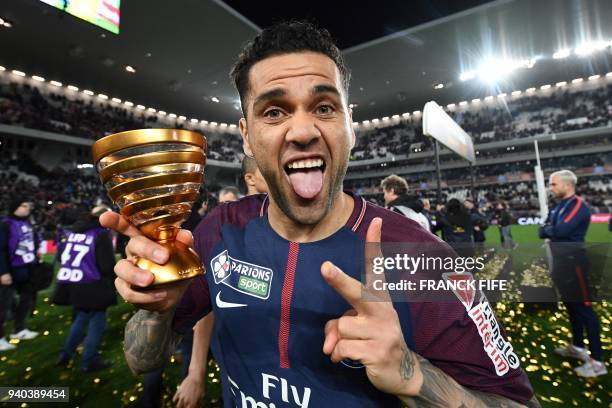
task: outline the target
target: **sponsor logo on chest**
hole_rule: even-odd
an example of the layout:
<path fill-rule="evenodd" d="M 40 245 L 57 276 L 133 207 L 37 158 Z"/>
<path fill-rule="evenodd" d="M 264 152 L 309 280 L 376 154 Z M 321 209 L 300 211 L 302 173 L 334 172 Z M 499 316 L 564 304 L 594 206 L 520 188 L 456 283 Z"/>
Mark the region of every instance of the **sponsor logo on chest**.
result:
<path fill-rule="evenodd" d="M 261 299 L 268 299 L 270 292 L 273 275 L 273 271 L 269 268 L 257 265 L 233 258 L 229 255 L 226 249 L 210 260 L 210 265 L 213 275 L 216 284 L 224 284 L 239 292 Z"/>

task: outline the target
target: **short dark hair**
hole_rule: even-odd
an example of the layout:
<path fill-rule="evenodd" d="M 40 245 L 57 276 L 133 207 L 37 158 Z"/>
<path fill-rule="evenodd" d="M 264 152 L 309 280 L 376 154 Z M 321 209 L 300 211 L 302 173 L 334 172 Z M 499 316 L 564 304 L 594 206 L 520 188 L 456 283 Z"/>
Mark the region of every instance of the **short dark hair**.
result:
<path fill-rule="evenodd" d="M 245 155 L 242 161 L 241 165 L 242 175 L 243 177 L 248 173 L 254 174 L 257 170 L 257 164 L 254 158 L 249 156 Z"/>
<path fill-rule="evenodd" d="M 390 175 L 381 181 L 381 187 L 385 190 L 390 191 L 388 190 L 393 190 L 394 194 L 398 195 L 398 196 L 406 194 L 408 191 L 408 185 L 405 179 L 397 175 Z"/>
<path fill-rule="evenodd" d="M 331 35 L 327 30 L 319 28 L 308 22 L 302 21 L 288 21 L 278 23 L 265 29 L 252 40 L 245 45 L 230 73 L 231 78 L 240 96 L 243 114 L 246 118 L 246 107 L 245 102 L 246 96 L 250 90 L 249 73 L 252 66 L 260 61 L 273 56 L 305 51 L 310 51 L 324 54 L 334 61 L 341 75 L 344 90 L 347 98 L 350 80 L 350 72 L 345 63 L 341 52 L 332 39 Z"/>

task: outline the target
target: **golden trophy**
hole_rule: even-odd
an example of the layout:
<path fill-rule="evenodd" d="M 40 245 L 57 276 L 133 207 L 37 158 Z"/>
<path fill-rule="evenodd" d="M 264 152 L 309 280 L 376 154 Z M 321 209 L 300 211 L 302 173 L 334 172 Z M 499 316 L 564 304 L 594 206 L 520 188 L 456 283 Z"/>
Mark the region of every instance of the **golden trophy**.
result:
<path fill-rule="evenodd" d="M 97 140 L 92 147 L 93 159 L 102 182 L 110 198 L 120 209 L 120 213 L 124 216 L 146 236 L 162 245 L 170 251 L 170 258 L 163 266 L 146 259 L 136 258 L 135 265 L 153 273 L 155 278 L 152 284 L 156 286 L 194 277 L 204 273 L 204 268 L 196 252 L 191 248 L 175 239 L 181 225 L 189 215 L 193 204 L 199 195 L 199 190 L 204 178 L 205 154 L 207 144 L 204 136 L 198 133 L 186 130 L 166 129 L 140 129 L 113 134 Z"/>

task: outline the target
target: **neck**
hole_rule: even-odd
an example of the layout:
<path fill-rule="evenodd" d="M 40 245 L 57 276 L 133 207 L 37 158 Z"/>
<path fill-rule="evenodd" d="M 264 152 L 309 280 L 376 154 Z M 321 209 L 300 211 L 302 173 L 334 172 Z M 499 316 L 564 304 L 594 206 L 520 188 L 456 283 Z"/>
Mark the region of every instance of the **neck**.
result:
<path fill-rule="evenodd" d="M 563 196 L 562 200 L 563 199 L 567 199 L 573 197 L 575 195 L 575 191 L 571 191 L 567 193 Z"/>
<path fill-rule="evenodd" d="M 268 212 L 268 216 L 270 224 L 273 230 L 281 236 L 289 241 L 301 243 L 318 241 L 328 237 L 337 231 L 345 225 L 353 211 L 354 207 L 354 199 L 340 190 L 335 198 L 332 206 L 323 219 L 315 224 L 302 224 L 291 219 L 281 210 L 269 195 L 270 201 Z"/>
<path fill-rule="evenodd" d="M 389 208 L 389 206 L 397 199 L 397 195 L 396 197 L 392 198 L 385 202 L 385 207 L 388 208 Z"/>

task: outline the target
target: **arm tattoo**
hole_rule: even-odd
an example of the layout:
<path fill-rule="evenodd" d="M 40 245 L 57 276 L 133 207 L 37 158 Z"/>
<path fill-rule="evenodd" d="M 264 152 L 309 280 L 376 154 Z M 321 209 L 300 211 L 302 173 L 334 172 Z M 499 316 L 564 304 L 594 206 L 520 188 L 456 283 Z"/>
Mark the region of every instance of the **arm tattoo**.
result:
<path fill-rule="evenodd" d="M 400 399 L 410 407 L 457 407 L 496 408 L 514 408 L 525 407 L 524 405 L 500 395 L 486 393 L 468 389 L 462 386 L 441 370 L 425 359 L 408 350 L 408 353 L 412 355 L 412 360 L 414 363 L 415 355 L 418 360 L 423 377 L 423 383 L 418 396 L 410 397 L 401 397 Z M 527 406 L 531 408 L 536 408 L 540 406 L 535 396 L 529 402 Z M 403 367 L 404 361 L 399 365 Z"/>
<path fill-rule="evenodd" d="M 405 380 L 410 380 L 414 373 L 414 369 L 415 361 L 414 354 L 409 350 L 405 344 L 402 347 L 402 359 L 400 363 L 400 373 L 401 377 Z"/>
<path fill-rule="evenodd" d="M 125 328 L 124 345 L 124 350 L 127 363 L 134 374 L 141 374 L 152 371 L 161 367 L 167 360 L 180 340 L 180 336 L 173 331 L 171 327 L 173 312 L 162 314 L 139 309 L 128 322 Z"/>

